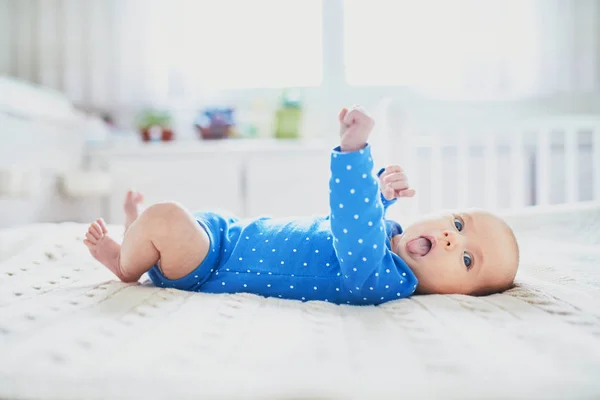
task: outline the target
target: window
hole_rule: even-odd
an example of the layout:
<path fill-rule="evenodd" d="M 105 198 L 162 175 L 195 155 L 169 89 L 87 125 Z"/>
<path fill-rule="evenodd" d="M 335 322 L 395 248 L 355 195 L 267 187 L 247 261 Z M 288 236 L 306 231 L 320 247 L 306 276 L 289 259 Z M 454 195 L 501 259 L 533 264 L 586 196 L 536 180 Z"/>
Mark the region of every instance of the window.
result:
<path fill-rule="evenodd" d="M 447 1 L 425 0 L 344 0 L 344 25 L 346 78 L 349 84 L 358 86 L 373 85 L 399 85 L 416 87 L 422 90 L 453 95 L 500 96 L 508 94 L 520 94 L 529 92 L 536 83 L 535 78 L 538 66 L 539 51 L 537 14 L 535 10 L 536 3 L 532 0 L 459 0 Z"/>
<path fill-rule="evenodd" d="M 178 0 L 168 2 L 164 11 L 170 13 L 171 25 L 169 42 L 167 50 L 170 82 L 179 82 L 178 86 L 192 86 L 199 90 L 262 87 L 272 88 L 296 86 L 319 86 L 322 79 L 322 0 L 208 0 Z"/>

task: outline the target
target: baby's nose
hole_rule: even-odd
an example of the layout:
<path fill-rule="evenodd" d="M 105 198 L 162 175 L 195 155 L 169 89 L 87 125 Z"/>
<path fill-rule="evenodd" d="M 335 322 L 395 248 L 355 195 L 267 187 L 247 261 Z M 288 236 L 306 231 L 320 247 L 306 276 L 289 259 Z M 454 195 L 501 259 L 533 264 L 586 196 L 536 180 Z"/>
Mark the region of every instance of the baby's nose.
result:
<path fill-rule="evenodd" d="M 443 235 L 440 241 L 443 246 L 446 250 L 451 250 L 455 248 L 459 243 L 460 239 L 459 240 L 459 235 L 454 231 L 450 230 L 446 230 L 442 232 Z"/>

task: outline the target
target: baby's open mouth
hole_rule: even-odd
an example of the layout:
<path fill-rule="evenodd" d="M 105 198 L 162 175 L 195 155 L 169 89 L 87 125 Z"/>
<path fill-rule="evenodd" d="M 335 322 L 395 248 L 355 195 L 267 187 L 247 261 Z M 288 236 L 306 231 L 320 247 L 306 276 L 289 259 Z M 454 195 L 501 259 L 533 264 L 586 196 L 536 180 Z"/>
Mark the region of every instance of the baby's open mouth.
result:
<path fill-rule="evenodd" d="M 407 250 L 412 256 L 416 256 L 421 257 L 425 256 L 429 253 L 433 246 L 433 243 L 431 239 L 426 237 L 421 236 L 421 237 L 416 238 L 409 241 L 406 246 Z"/>

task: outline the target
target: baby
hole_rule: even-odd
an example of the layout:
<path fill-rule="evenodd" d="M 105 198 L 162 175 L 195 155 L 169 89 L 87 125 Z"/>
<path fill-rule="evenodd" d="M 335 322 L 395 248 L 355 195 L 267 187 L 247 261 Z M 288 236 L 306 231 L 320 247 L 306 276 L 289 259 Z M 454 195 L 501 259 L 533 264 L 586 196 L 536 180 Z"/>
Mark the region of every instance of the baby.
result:
<path fill-rule="evenodd" d="M 358 106 L 340 112 L 340 146 L 332 150 L 330 161 L 330 214 L 322 217 L 274 219 L 266 217 L 242 220 L 224 213 L 204 212 L 192 214 L 176 203 L 160 203 L 151 206 L 137 217 L 141 195 L 129 192 L 125 200 L 126 232 L 121 246 L 109 236 L 104 221 L 100 219 L 91 224 L 84 241 L 93 256 L 124 282 L 136 282 L 146 271 L 154 285 L 183 290 L 216 293 L 253 293 L 258 295 L 306 301 L 319 300 L 338 304 L 375 305 L 421 293 L 484 295 L 499 292 L 511 287 L 518 267 L 519 251 L 514 234 L 505 222 L 493 215 L 482 211 L 448 213 L 422 220 L 404 229 L 396 222 L 385 219 L 386 209 L 400 197 L 412 197 L 416 192 L 409 186 L 406 175 L 398 165 L 379 170 L 378 179 L 372 176 L 374 165 L 368 140 L 374 124 L 373 119 Z"/>

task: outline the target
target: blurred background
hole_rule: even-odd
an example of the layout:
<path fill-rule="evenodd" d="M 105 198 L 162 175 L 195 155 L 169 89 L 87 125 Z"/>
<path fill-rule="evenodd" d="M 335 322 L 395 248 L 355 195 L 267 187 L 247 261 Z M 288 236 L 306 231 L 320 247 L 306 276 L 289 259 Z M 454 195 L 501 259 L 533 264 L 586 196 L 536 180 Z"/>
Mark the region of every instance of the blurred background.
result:
<path fill-rule="evenodd" d="M 439 110 L 469 111 L 470 119 L 494 119 L 506 121 L 527 117 L 597 118 L 600 112 L 600 0 L 589 0 L 169 0 L 0 0 L 0 227 L 44 222 L 83 221 L 102 215 L 112 223 L 122 223 L 122 199 L 128 187 L 143 191 L 147 201 L 176 200 L 193 209 L 223 207 L 243 216 L 327 213 L 328 155 L 338 136 L 337 114 L 340 107 L 360 103 L 377 115 L 378 164 L 404 161 L 411 133 L 402 127 L 403 112 L 444 123 Z M 439 201 L 440 192 L 456 192 L 455 181 L 446 181 L 453 164 L 463 173 L 480 170 L 475 163 L 464 168 L 456 161 L 462 152 L 429 150 L 414 151 L 420 157 L 438 156 L 413 169 L 415 186 L 427 180 L 434 188 L 421 190 L 422 211 L 438 205 L 481 205 L 491 190 L 500 197 L 493 202 L 498 207 L 594 199 L 594 156 L 593 129 L 577 131 L 575 141 L 559 130 L 541 138 L 550 150 L 540 159 L 553 171 L 542 174 L 544 185 L 540 199 L 539 153 L 532 152 L 502 161 L 503 140 L 511 143 L 512 128 L 497 129 L 494 149 L 493 184 L 478 195 L 488 178 L 475 176 L 459 190 L 474 192 L 455 201 Z M 483 162 L 490 147 L 478 142 L 488 130 L 477 128 L 468 136 L 476 142 L 463 153 Z M 562 160 L 566 157 L 577 164 L 573 197 L 565 194 Z M 508 163 L 522 179 L 516 195 L 501 197 Z M 581 150 L 573 161 L 564 151 L 570 144 Z M 523 143 L 539 144 L 541 139 L 524 136 Z M 455 136 L 449 133 L 444 137 L 453 144 Z"/>

